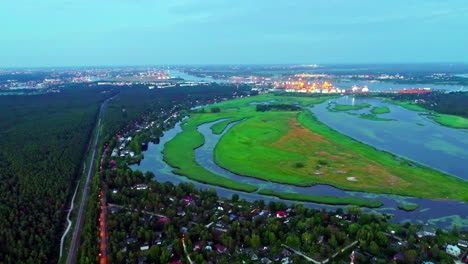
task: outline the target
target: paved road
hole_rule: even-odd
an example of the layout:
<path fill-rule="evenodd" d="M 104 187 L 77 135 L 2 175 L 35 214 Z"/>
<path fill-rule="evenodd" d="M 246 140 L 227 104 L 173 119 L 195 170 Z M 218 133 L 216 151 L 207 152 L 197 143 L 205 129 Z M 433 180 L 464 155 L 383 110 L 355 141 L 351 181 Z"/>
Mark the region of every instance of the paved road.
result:
<path fill-rule="evenodd" d="M 280 245 L 286 248 L 296 254 L 315 264 L 325 264 L 333 260 L 335 257 L 344 252 L 352 247 L 356 246 L 358 243 L 358 241 L 355 241 L 333 254 L 331 257 L 326 259 L 322 261 L 318 261 L 312 258 L 306 254 L 300 251 L 283 244 Z"/>
<path fill-rule="evenodd" d="M 94 174 L 96 155 L 97 150 L 99 146 L 98 141 L 101 131 L 101 120 L 103 112 L 107 105 L 107 103 L 116 96 L 108 99 L 103 102 L 100 107 L 96 133 L 92 147 L 92 151 L 91 162 L 89 166 L 82 195 L 76 220 L 76 225 L 72 235 L 72 241 L 71 239 L 69 250 L 67 255 L 66 264 L 75 264 L 77 259 L 77 255 L 78 249 L 80 245 L 81 232 L 84 221 L 85 216 L 85 212 L 89 194 L 90 188 L 91 179 Z"/>
<path fill-rule="evenodd" d="M 99 221 L 99 226 L 100 236 L 99 234 L 100 241 L 100 245 L 99 264 L 106 264 L 108 263 L 107 254 L 107 207 L 106 194 L 105 192 L 101 190 L 100 195 L 100 205 L 101 203 Z"/>
<path fill-rule="evenodd" d="M 189 253 L 188 253 L 185 241 L 185 235 L 183 235 L 181 239 L 183 245 L 183 249 L 186 256 L 187 260 L 189 263 L 190 264 L 194 264 L 194 263 L 190 257 Z"/>
<path fill-rule="evenodd" d="M 286 248 L 296 254 L 303 257 L 304 258 L 308 261 L 313 263 L 316 264 L 321 264 L 321 262 L 317 261 L 316 260 L 312 258 L 300 251 L 290 247 L 284 244 L 281 244 L 281 246 Z"/>

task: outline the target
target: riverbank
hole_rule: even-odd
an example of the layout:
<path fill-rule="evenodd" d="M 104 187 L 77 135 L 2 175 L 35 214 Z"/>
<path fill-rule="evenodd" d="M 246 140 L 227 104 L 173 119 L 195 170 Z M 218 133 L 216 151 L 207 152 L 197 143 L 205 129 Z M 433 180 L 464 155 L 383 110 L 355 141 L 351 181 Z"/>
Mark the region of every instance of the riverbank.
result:
<path fill-rule="evenodd" d="M 323 196 L 307 194 L 294 193 L 276 192 L 272 190 L 268 189 L 260 189 L 259 194 L 270 196 L 274 196 L 282 199 L 296 201 L 300 201 L 318 203 L 322 204 L 337 205 L 354 205 L 362 207 L 373 208 L 377 208 L 382 206 L 384 204 L 380 201 L 372 201 L 355 197 L 349 196 L 345 197 L 327 196 Z"/>
<path fill-rule="evenodd" d="M 302 111 L 297 118 L 300 124 L 294 121 L 294 112 L 276 112 L 272 115 L 264 114 L 255 116 L 235 126 L 223 136 L 215 149 L 215 162 L 225 169 L 237 174 L 257 178 L 274 182 L 299 186 L 308 186 L 319 183 L 332 185 L 341 189 L 359 191 L 404 195 L 415 197 L 434 198 L 446 198 L 467 201 L 468 197 L 466 193 L 467 183 L 460 179 L 405 159 L 396 160 L 394 155 L 381 151 L 336 132 L 320 122 L 308 111 Z M 449 184 L 452 191 L 437 187 Z M 305 126 L 310 131 L 303 130 Z"/>
<path fill-rule="evenodd" d="M 449 127 L 454 128 L 468 129 L 468 119 L 460 116 L 444 114 L 440 113 L 436 113 L 422 107 L 409 101 L 401 101 L 389 99 L 388 98 L 383 101 L 385 102 L 397 105 L 409 110 L 425 113 L 427 117 L 433 120 L 441 125 Z"/>
<path fill-rule="evenodd" d="M 215 124 L 211 126 L 211 131 L 212 129 L 213 134 L 220 135 L 226 128 L 228 126 L 233 123 L 243 120 L 245 118 L 249 118 L 247 117 L 242 116 L 238 116 L 236 117 L 230 118 L 221 122 Z"/>
<path fill-rule="evenodd" d="M 335 103 L 333 108 L 330 107 L 330 111 L 344 111 L 359 110 L 371 107 L 371 105 L 367 103 L 363 103 L 355 105 L 346 105 Z"/>
<path fill-rule="evenodd" d="M 392 119 L 382 118 L 380 117 L 375 114 L 368 114 L 364 113 L 360 114 L 355 113 L 345 112 L 350 115 L 357 116 L 362 119 L 370 120 L 375 121 L 396 121 Z"/>
<path fill-rule="evenodd" d="M 178 134 L 175 138 L 167 143 L 164 149 L 164 161 L 171 166 L 175 168 L 174 173 L 185 176 L 191 179 L 201 182 L 213 185 L 246 192 L 253 192 L 257 190 L 257 187 L 252 185 L 238 182 L 215 174 L 198 165 L 195 161 L 194 152 L 195 149 L 203 145 L 204 141 L 203 136 L 195 129 L 201 124 L 230 117 L 227 114 L 192 114 L 189 119 L 185 120 L 182 125 L 182 132 Z"/>

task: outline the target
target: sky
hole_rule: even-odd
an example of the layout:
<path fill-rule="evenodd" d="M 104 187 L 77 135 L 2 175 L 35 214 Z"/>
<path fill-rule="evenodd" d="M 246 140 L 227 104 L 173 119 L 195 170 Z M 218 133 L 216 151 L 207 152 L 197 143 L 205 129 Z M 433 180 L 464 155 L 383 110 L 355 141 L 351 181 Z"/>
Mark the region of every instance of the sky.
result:
<path fill-rule="evenodd" d="M 455 62 L 468 62 L 468 0 L 258 0 L 38 0 L 3 0 L 0 9 L 0 67 L 108 66 L 186 64 L 294 64 L 367 63 Z"/>

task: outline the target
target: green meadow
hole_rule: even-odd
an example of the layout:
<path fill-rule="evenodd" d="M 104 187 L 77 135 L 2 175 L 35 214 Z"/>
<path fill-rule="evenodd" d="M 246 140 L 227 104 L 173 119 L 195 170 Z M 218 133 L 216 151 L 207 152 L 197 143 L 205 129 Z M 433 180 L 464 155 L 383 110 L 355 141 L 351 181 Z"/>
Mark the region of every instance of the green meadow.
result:
<path fill-rule="evenodd" d="M 354 140 L 330 128 L 322 123 L 307 109 L 300 111 L 275 111 L 257 112 L 254 102 L 271 102 L 275 104 L 292 104 L 297 103 L 301 106 L 309 106 L 326 101 L 333 97 L 308 97 L 276 96 L 269 94 L 227 101 L 210 106 L 221 108 L 220 113 L 192 113 L 182 126 L 183 131 L 167 144 L 164 150 L 164 159 L 170 165 L 176 168 L 175 172 L 195 180 L 222 187 L 249 192 L 257 191 L 257 187 L 250 184 L 240 183 L 210 172 L 196 163 L 193 150 L 202 145 L 204 141 L 203 136 L 197 131 L 197 127 L 202 124 L 222 119 L 227 119 L 211 126 L 213 133 L 221 134 L 230 123 L 240 121 L 225 133 L 215 148 L 214 155 L 215 162 L 220 166 L 236 174 L 253 177 L 278 183 L 300 186 L 310 186 L 316 184 L 328 184 L 342 189 L 413 196 L 415 197 L 452 199 L 468 201 L 468 182 L 422 165 L 412 166 L 406 159 L 397 159 L 392 154 L 377 150 L 373 147 Z M 323 198 L 319 201 L 316 197 L 307 197 L 283 193 L 269 193 L 272 195 L 293 200 L 311 201 L 333 204 L 339 203 L 356 204 L 356 200 L 344 202 L 347 198 Z"/>
<path fill-rule="evenodd" d="M 229 117 L 229 115 L 223 114 L 212 114 L 200 114 L 192 115 L 190 119 L 185 121 L 182 125 L 183 132 L 179 133 L 175 138 L 167 143 L 163 152 L 165 161 L 171 166 L 175 168 L 174 173 L 186 176 L 191 179 L 201 182 L 222 187 L 248 192 L 253 192 L 257 190 L 257 187 L 252 185 L 238 182 L 215 174 L 198 165 L 195 160 L 194 150 L 204 144 L 204 137 L 195 129 L 200 125 L 207 122 L 210 122 Z"/>
<path fill-rule="evenodd" d="M 429 116 L 431 118 L 438 123 L 442 125 L 454 128 L 468 128 L 468 119 L 460 116 L 451 115 L 445 114 L 435 113 Z"/>
<path fill-rule="evenodd" d="M 333 111 L 343 111 L 358 110 L 366 108 L 371 107 L 371 105 L 367 103 L 363 103 L 354 105 L 346 105 L 335 103 L 334 102 L 334 107 L 330 109 Z"/>
<path fill-rule="evenodd" d="M 379 114 L 390 113 L 390 109 L 387 107 L 374 107 L 371 109 L 371 113 L 374 114 Z"/>

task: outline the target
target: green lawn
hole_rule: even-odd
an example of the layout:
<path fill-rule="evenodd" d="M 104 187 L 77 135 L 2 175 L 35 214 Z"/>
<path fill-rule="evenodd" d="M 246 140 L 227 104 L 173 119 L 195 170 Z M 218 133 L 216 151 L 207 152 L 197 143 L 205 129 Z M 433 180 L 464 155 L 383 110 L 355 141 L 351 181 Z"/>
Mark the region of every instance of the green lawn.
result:
<path fill-rule="evenodd" d="M 371 109 L 371 113 L 374 114 L 379 114 L 390 113 L 390 109 L 387 107 L 374 107 Z"/>
<path fill-rule="evenodd" d="M 383 203 L 379 201 L 372 201 L 355 197 L 350 196 L 346 197 L 326 196 L 322 196 L 306 194 L 292 193 L 276 192 L 272 190 L 266 189 L 262 189 L 258 192 L 263 195 L 274 196 L 282 199 L 289 200 L 309 202 L 325 204 L 334 205 L 355 205 L 363 207 L 377 208 L 383 205 Z"/>

